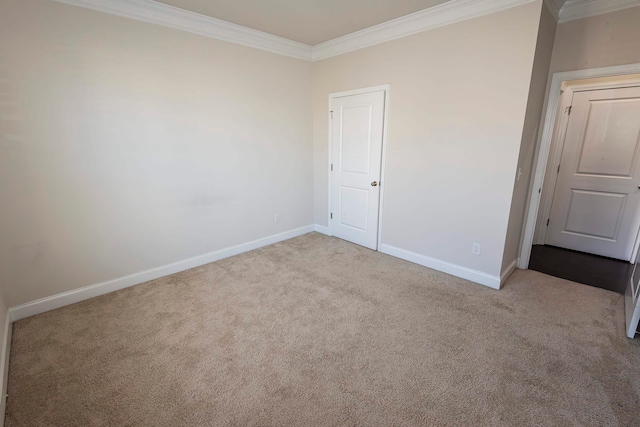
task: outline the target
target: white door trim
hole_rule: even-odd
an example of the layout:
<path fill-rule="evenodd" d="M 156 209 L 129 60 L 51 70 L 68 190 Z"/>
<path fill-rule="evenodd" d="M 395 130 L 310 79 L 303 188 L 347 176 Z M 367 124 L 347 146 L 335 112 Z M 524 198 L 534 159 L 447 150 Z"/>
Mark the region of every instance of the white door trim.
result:
<path fill-rule="evenodd" d="M 552 138 L 548 163 L 551 167 L 545 172 L 546 176 L 546 180 L 541 192 L 541 210 L 536 223 L 536 230 L 537 234 L 534 238 L 534 244 L 544 244 L 547 228 L 544 224 L 550 215 L 558 174 L 553 172 L 555 165 L 560 164 L 561 157 L 564 146 L 564 140 L 569 120 L 569 115 L 560 113 L 567 109 L 571 104 L 574 92 L 571 88 L 567 88 L 560 96 L 560 103 L 556 122 L 559 126 L 554 126 L 554 134 Z"/>
<path fill-rule="evenodd" d="M 328 209 L 327 213 L 328 227 L 328 235 L 333 236 L 331 216 L 332 209 L 331 202 L 331 192 L 332 176 L 331 172 L 332 154 L 332 122 L 330 118 L 331 111 L 333 110 L 333 100 L 336 98 L 381 91 L 385 91 L 382 144 L 381 172 L 380 185 L 380 191 L 378 216 L 377 250 L 380 250 L 382 242 L 382 232 L 383 210 L 384 192 L 386 185 L 385 171 L 386 159 L 386 152 L 388 128 L 389 100 L 390 84 L 339 92 L 329 94 L 329 109 L 327 113 L 329 115 L 328 126 L 328 161 L 327 165 L 328 181 Z"/>
<path fill-rule="evenodd" d="M 540 124 L 541 130 L 537 145 L 534 168 L 535 174 L 530 187 L 530 194 L 528 200 L 525 226 L 520 251 L 520 260 L 517 268 L 527 269 L 529 263 L 539 208 L 541 200 L 541 193 L 548 162 L 558 109 L 561 87 L 563 81 L 584 79 L 589 78 L 605 77 L 640 73 L 640 63 L 624 65 L 554 73 L 550 86 L 544 121 Z"/>

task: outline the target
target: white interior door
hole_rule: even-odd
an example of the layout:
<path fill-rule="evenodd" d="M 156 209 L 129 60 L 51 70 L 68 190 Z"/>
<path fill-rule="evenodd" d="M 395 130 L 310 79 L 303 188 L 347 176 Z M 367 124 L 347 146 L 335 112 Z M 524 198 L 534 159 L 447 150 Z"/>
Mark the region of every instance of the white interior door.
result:
<path fill-rule="evenodd" d="M 377 91 L 368 93 L 333 98 L 332 104 L 331 142 L 332 146 L 330 202 L 330 229 L 332 235 L 375 250 L 377 249 L 377 235 L 378 231 L 382 146 L 384 122 L 385 91 Z"/>
<path fill-rule="evenodd" d="M 631 279 L 628 284 L 625 295 L 626 332 L 629 338 L 634 338 L 640 322 L 640 270 L 639 266 L 640 262 L 640 254 L 638 254 Z"/>
<path fill-rule="evenodd" d="M 545 240 L 546 244 L 629 261 L 640 224 L 640 169 L 638 165 L 640 158 L 640 87 L 578 92 L 574 94 L 571 113 L 566 133 L 564 147 Z"/>

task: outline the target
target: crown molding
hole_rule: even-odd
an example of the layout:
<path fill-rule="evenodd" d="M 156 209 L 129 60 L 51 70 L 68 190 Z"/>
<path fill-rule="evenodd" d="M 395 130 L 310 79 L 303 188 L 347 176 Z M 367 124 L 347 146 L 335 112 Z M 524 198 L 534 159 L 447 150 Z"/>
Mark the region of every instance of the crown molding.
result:
<path fill-rule="evenodd" d="M 580 19 L 603 14 L 638 6 L 640 6 L 640 0 L 567 0 L 563 7 L 560 9 L 559 16 L 559 23 Z"/>
<path fill-rule="evenodd" d="M 374 26 L 314 46 L 312 58 L 316 61 L 411 35 L 428 30 L 488 14 L 530 2 L 536 0 L 454 0 Z"/>
<path fill-rule="evenodd" d="M 86 8 L 115 15 L 152 23 L 204 36 L 305 60 L 320 60 L 352 51 L 464 20 L 474 18 L 535 0 L 452 0 L 446 3 L 356 32 L 312 47 L 308 45 L 175 7 L 151 0 L 52 0 L 57 2 Z"/>
<path fill-rule="evenodd" d="M 311 46 L 225 21 L 150 0 L 52 0 L 57 2 L 81 7 L 164 26 L 228 42 L 308 61 L 317 61 L 465 20 L 485 15 L 530 2 L 536 0 L 454 0 L 319 44 L 315 46 Z M 568 0 L 563 4 L 563 0 L 543 0 L 547 7 L 560 23 L 624 9 L 640 5 L 640 0 Z"/>
<path fill-rule="evenodd" d="M 52 0 L 57 2 L 86 8 L 115 15 L 152 23 L 224 41 L 259 49 L 270 52 L 300 59 L 307 60 L 312 60 L 312 50 L 311 46 L 242 26 L 161 3 L 151 0 Z"/>
<path fill-rule="evenodd" d="M 552 15 L 556 21 L 556 22 L 559 21 L 559 14 L 564 2 L 564 0 L 543 0 L 544 4 L 548 7 L 547 8 Z"/>
<path fill-rule="evenodd" d="M 477 17 L 530 2 L 536 0 L 454 0 L 316 45 L 311 46 L 218 19 L 150 0 L 52 0 L 57 2 L 86 8 L 115 15 L 152 23 L 212 38 L 304 60 L 315 61 L 328 58 L 450 24 Z M 563 0 L 543 0 L 549 10 L 560 23 L 624 9 L 640 5 L 640 0 L 568 0 L 562 5 Z"/>

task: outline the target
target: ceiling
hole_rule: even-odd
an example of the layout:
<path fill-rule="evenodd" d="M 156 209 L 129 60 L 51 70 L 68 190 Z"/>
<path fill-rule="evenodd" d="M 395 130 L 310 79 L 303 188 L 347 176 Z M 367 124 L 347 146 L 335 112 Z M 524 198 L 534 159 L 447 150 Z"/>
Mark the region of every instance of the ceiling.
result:
<path fill-rule="evenodd" d="M 443 3 L 448 0 L 236 0 L 159 0 L 163 3 L 289 39 L 310 45 L 315 45 L 344 35 Z"/>

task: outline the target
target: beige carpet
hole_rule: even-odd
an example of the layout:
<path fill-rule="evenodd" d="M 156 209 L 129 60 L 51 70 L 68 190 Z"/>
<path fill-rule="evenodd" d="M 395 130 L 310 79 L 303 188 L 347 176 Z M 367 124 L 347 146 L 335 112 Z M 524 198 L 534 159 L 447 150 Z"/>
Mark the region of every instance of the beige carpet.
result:
<path fill-rule="evenodd" d="M 8 426 L 528 426 L 638 426 L 640 417 L 640 343 L 624 338 L 623 296 L 530 271 L 517 271 L 500 292 L 335 239 L 314 233 L 14 323 L 6 422 Z"/>

